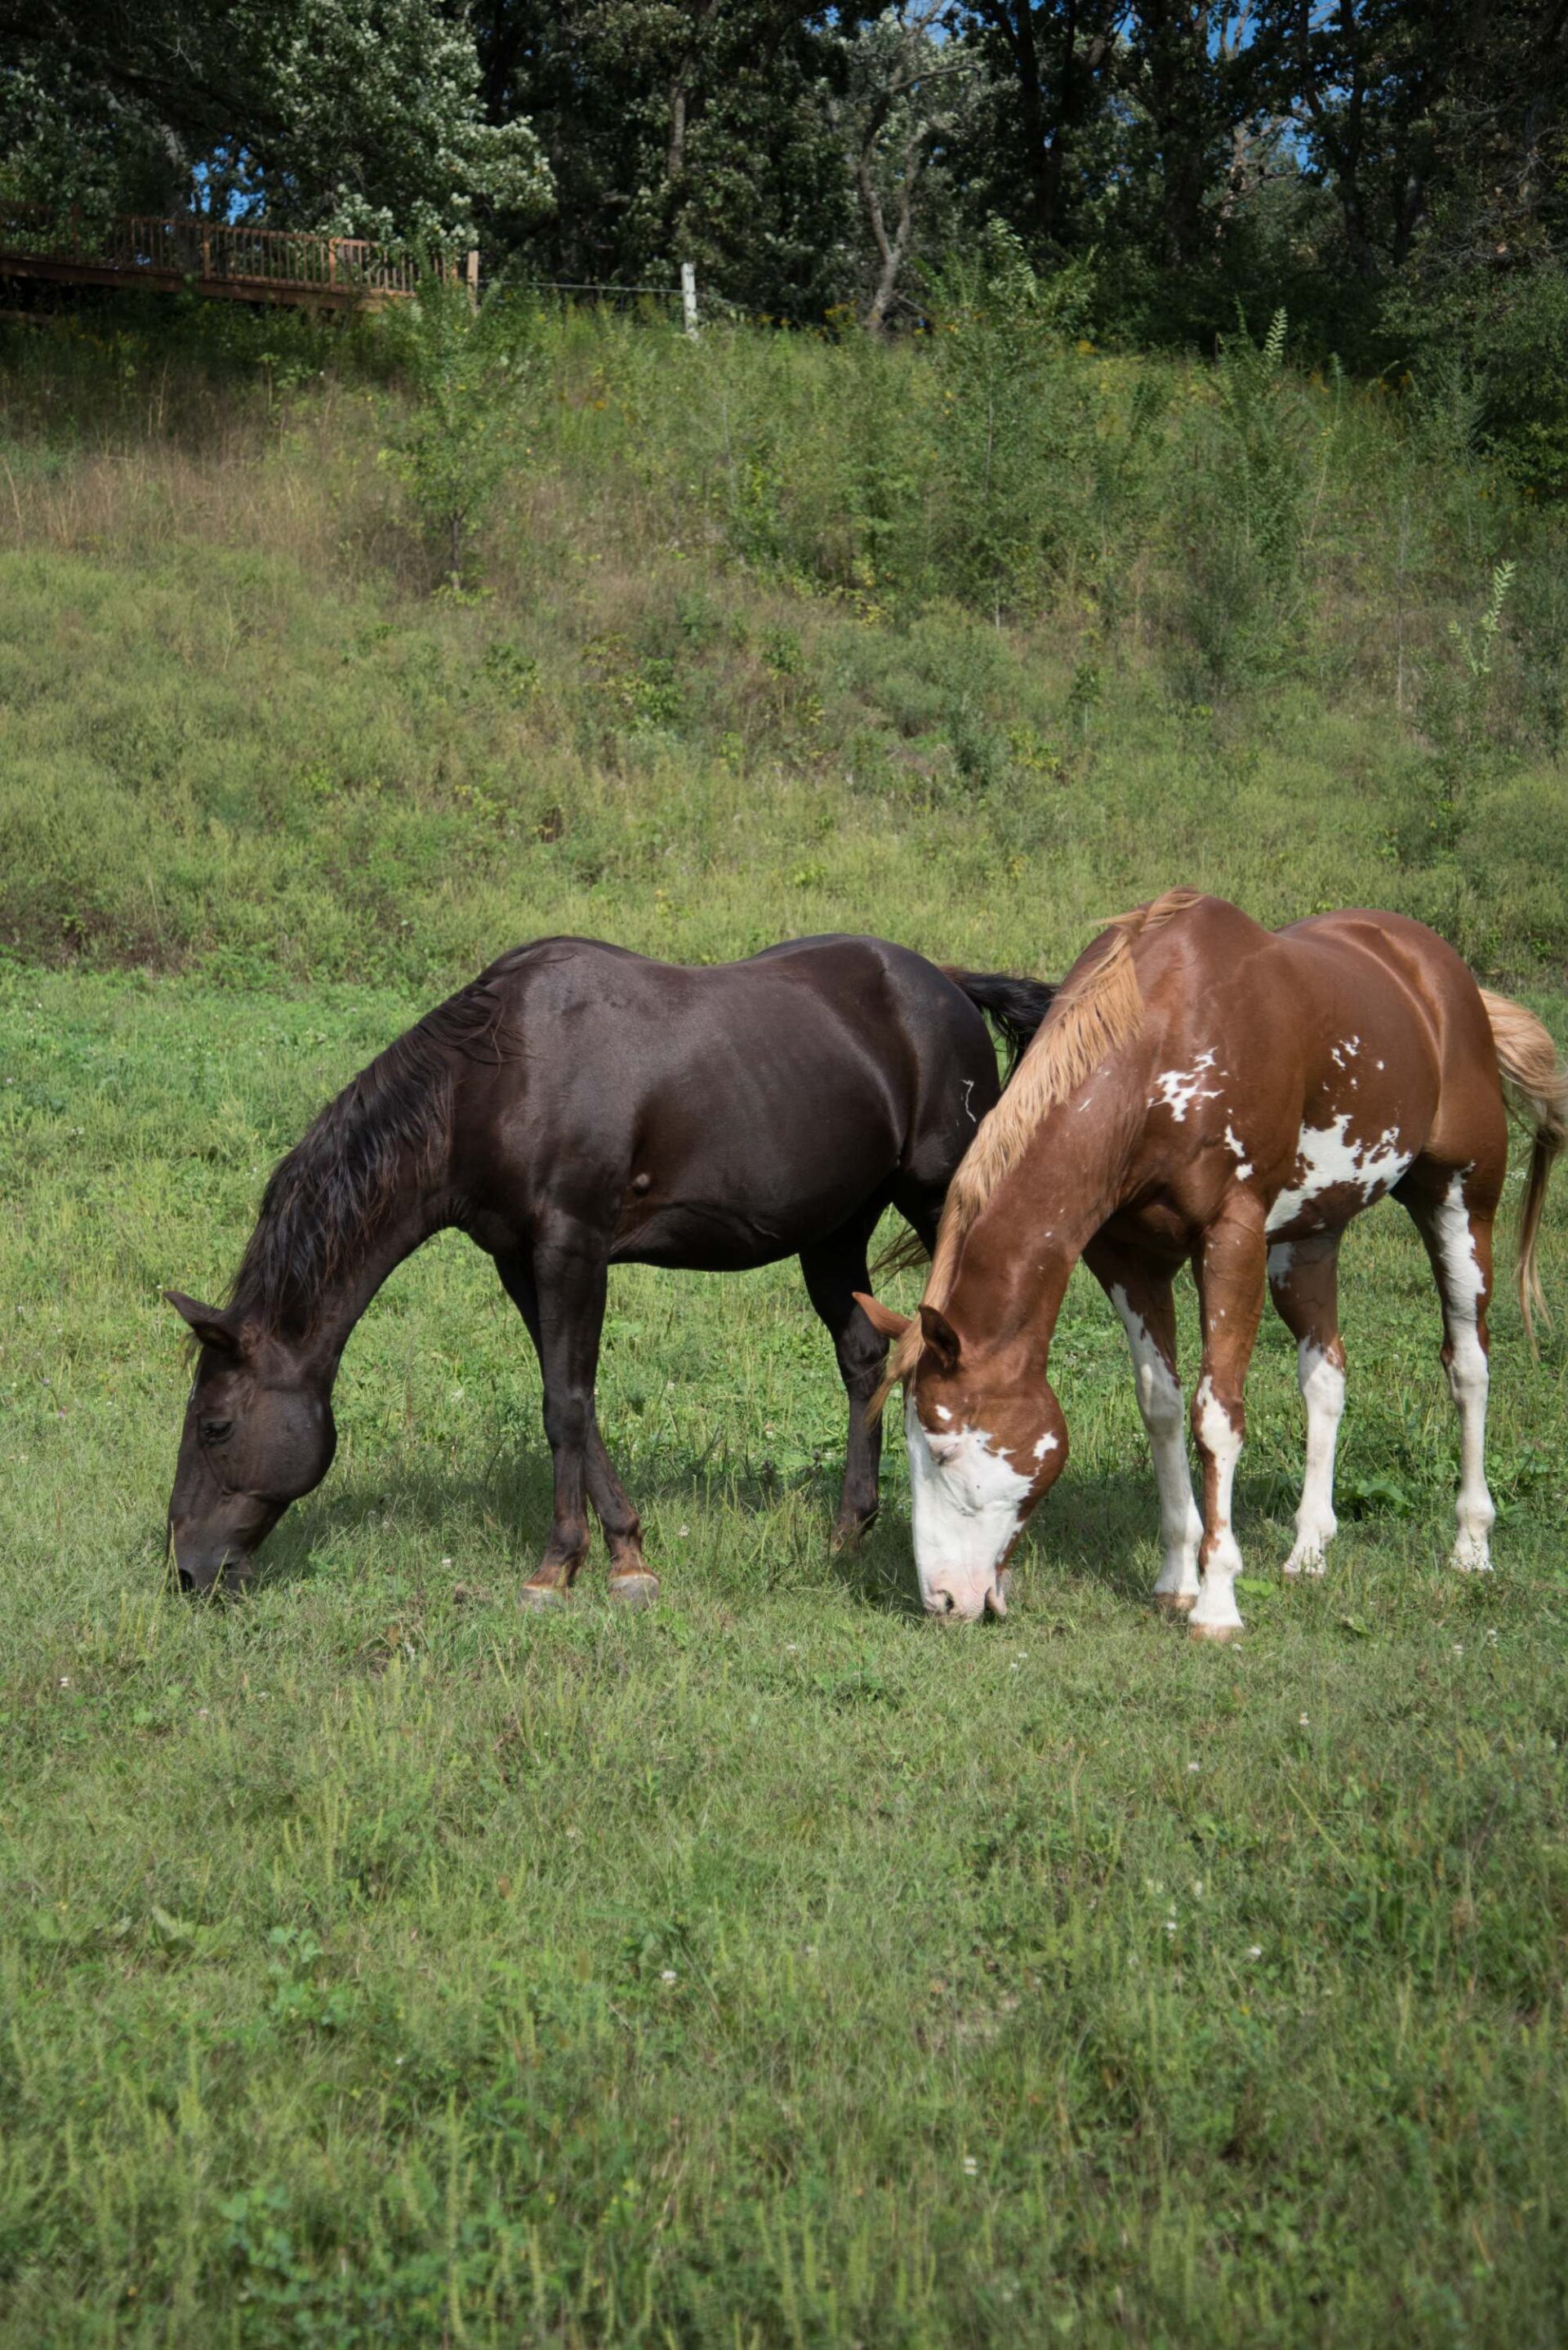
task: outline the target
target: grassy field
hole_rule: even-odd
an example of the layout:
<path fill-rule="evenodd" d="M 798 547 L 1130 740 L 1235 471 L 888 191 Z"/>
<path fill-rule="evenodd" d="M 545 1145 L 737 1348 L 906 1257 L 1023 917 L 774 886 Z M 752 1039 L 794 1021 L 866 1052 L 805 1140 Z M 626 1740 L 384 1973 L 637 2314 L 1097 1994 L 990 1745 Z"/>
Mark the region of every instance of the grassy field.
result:
<path fill-rule="evenodd" d="M 955 958 L 1057 970 L 1103 914 L 1174 879 L 1224 888 L 1269 919 L 1351 900 L 1420 910 L 1567 1034 L 1562 754 L 1540 710 L 1546 585 L 1521 576 L 1483 693 L 1470 670 L 1495 539 L 1428 567 L 1407 619 L 1423 669 L 1405 704 L 1392 623 L 1362 642 L 1351 560 L 1313 577 L 1293 659 L 1197 690 L 1158 565 L 1114 642 L 1061 599 L 1008 618 L 913 594 L 884 609 L 713 535 L 680 546 L 590 401 L 566 328 L 528 487 L 490 517 L 474 582 L 430 600 L 374 451 L 396 427 L 395 387 L 239 388 L 227 420 L 129 350 L 109 407 L 72 407 L 75 358 L 23 353 L 6 380 L 10 518 L 0 506 L 0 2337 L 17 2345 L 705 2345 L 1556 2344 L 1568 2323 L 1568 1801 L 1567 1182 L 1551 1205 L 1544 1273 L 1560 1320 L 1532 1364 L 1510 1296 L 1497 1309 L 1491 1455 L 1497 1575 L 1448 1573 L 1457 1450 L 1426 1263 L 1397 1210 L 1379 1210 L 1346 1243 L 1342 1533 L 1321 1586 L 1282 1583 L 1301 1457 L 1293 1349 L 1272 1324 L 1260 1343 L 1239 1492 L 1249 1638 L 1230 1651 L 1191 1645 L 1154 1617 L 1155 1494 L 1118 1329 L 1091 1284 L 1074 1284 L 1056 1356 L 1075 1455 L 1031 1537 L 1006 1624 L 946 1636 L 914 1613 L 903 1461 L 889 1459 L 882 1523 L 853 1560 L 826 1555 L 843 1413 L 829 1352 L 790 1268 L 746 1279 L 616 1274 L 600 1400 L 666 1598 L 649 1617 L 612 1614 L 593 1575 L 558 1617 L 514 1607 L 549 1515 L 532 1355 L 484 1260 L 450 1237 L 396 1275 L 348 1352 L 332 1477 L 283 1522 L 252 1598 L 193 1608 L 163 1589 L 161 1530 L 187 1373 L 161 1284 L 221 1291 L 270 1165 L 323 1099 L 441 988 L 531 931 L 578 928 L 663 953 L 713 958 L 814 927 L 867 927 Z M 1496 485 L 1428 454 L 1435 507 L 1483 517 Z"/>

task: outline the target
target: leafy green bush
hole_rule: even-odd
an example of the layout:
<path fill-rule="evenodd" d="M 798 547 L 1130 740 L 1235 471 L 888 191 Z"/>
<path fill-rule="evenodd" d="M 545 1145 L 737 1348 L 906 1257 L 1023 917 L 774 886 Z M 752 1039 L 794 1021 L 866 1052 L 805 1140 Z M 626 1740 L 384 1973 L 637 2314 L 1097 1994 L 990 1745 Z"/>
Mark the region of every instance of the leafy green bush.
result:
<path fill-rule="evenodd" d="M 1529 493 L 1546 498 L 1568 495 L 1568 265 L 1554 257 L 1522 265 L 1476 265 L 1457 272 L 1440 286 L 1400 283 L 1384 304 L 1383 327 L 1408 354 L 1417 373 L 1457 361 L 1469 372 L 1476 387 L 1478 439 Z"/>
<path fill-rule="evenodd" d="M 527 343 L 517 328 L 521 313 L 514 305 L 473 309 L 461 286 L 431 283 L 400 320 L 405 364 L 416 399 L 410 411 L 394 431 L 387 453 L 449 588 L 463 588 L 476 535 L 504 478 L 521 458 L 521 405 L 527 377 Z"/>

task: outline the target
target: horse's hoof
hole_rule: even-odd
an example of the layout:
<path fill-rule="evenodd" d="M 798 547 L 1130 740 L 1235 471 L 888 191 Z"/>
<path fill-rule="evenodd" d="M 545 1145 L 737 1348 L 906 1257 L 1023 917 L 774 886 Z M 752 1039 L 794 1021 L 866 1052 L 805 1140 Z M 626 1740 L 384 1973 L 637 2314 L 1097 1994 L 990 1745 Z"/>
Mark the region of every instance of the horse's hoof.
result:
<path fill-rule="evenodd" d="M 1222 1643 L 1232 1642 L 1240 1637 L 1243 1627 L 1240 1625 L 1190 1623 L 1189 1627 L 1189 1636 L 1192 1640 Z"/>
<path fill-rule="evenodd" d="M 1197 1593 L 1157 1592 L 1154 1596 L 1155 1605 L 1161 1613 L 1169 1617 L 1184 1617 L 1189 1615 L 1197 1604 Z"/>
<path fill-rule="evenodd" d="M 568 1599 L 568 1587 L 563 1583 L 550 1583 L 530 1580 L 523 1585 L 518 1595 L 520 1607 L 538 1613 L 566 1605 Z"/>
<path fill-rule="evenodd" d="M 609 1576 L 608 1596 L 612 1603 L 627 1608 L 640 1609 L 651 1607 L 659 1596 L 659 1578 L 649 1571 L 643 1569 Z"/>

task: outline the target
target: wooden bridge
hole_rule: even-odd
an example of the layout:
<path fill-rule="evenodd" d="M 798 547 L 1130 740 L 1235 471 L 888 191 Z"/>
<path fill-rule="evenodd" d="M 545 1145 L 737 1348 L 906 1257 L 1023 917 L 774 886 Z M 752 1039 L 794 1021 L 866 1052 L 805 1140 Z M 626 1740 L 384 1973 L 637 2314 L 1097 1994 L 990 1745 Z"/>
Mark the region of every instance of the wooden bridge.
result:
<path fill-rule="evenodd" d="M 375 307 L 414 296 L 422 273 L 421 262 L 390 247 L 365 240 L 211 222 L 188 215 L 119 216 L 101 228 L 62 218 L 46 206 L 0 203 L 0 276 L 114 287 L 130 286 L 173 292 L 188 287 L 204 296 L 330 308 Z M 465 275 L 472 295 L 477 291 L 477 253 L 469 253 Z M 457 265 L 445 264 L 441 274 L 456 277 Z"/>

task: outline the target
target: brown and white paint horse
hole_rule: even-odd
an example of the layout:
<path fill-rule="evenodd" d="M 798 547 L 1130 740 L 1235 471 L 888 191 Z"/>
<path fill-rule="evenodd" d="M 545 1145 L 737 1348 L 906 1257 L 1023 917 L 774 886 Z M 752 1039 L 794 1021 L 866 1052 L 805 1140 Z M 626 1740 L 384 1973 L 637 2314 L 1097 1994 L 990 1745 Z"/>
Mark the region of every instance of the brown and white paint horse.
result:
<path fill-rule="evenodd" d="M 986 1118 L 950 1192 L 919 1318 L 911 1323 L 863 1298 L 879 1329 L 898 1341 L 882 1392 L 904 1380 L 916 1561 L 926 1609 L 968 1620 L 1005 1608 L 1005 1565 L 1025 1522 L 1066 1463 L 1066 1423 L 1047 1376 L 1052 1338 L 1071 1270 L 1081 1255 L 1113 1301 L 1127 1335 L 1158 1485 L 1165 1553 L 1155 1595 L 1201 1637 L 1223 1638 L 1241 1628 L 1232 1585 L 1242 1563 L 1231 1523 L 1232 1487 L 1244 1432 L 1243 1388 L 1266 1291 L 1295 1339 L 1307 1428 L 1305 1475 L 1287 1574 L 1319 1574 L 1335 1525 L 1331 1488 L 1345 1372 L 1336 1310 L 1336 1255 L 1345 1226 L 1386 1192 L 1406 1206 L 1425 1241 L 1442 1305 L 1445 1362 L 1462 1430 L 1455 1567 L 1486 1570 L 1493 1512 L 1483 1467 L 1493 1222 L 1507 1170 L 1505 1099 L 1534 1137 L 1520 1243 L 1519 1290 L 1527 1326 L 1541 1295 L 1535 1253 L 1547 1178 L 1568 1131 L 1568 1076 L 1542 1024 L 1521 1006 L 1481 990 L 1456 953 L 1415 920 L 1361 910 L 1314 917 L 1272 934 L 1225 901 L 1178 890 L 1116 920 L 1071 972 L 1002 1101 Z M 1171 1282 L 1189 1258 L 1199 1284 L 1203 1357 L 1190 1419 L 1204 1477 L 1202 1518 L 1195 1509 L 1183 1435 Z"/>

